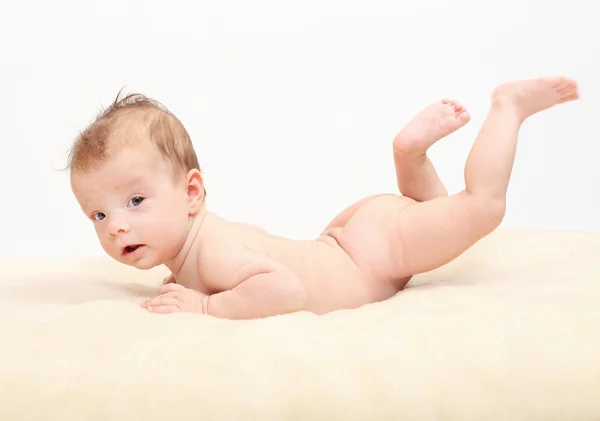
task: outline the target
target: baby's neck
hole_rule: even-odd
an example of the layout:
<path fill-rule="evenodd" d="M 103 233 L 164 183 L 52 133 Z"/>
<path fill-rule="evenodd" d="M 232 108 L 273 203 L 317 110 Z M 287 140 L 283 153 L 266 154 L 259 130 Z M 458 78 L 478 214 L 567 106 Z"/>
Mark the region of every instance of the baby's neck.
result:
<path fill-rule="evenodd" d="M 193 220 L 182 248 L 172 260 L 164 263 L 175 277 L 178 283 L 185 283 L 193 282 L 193 278 L 197 275 L 198 261 L 199 257 L 197 252 L 200 246 L 206 239 L 204 233 L 211 222 L 211 216 L 209 212 L 204 209 L 196 215 Z"/>

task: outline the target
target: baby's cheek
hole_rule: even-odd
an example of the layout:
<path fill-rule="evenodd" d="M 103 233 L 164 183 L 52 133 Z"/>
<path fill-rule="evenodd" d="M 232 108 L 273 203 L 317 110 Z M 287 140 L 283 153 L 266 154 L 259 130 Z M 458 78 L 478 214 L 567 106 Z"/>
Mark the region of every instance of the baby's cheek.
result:
<path fill-rule="evenodd" d="M 162 222 L 155 222 L 153 223 L 147 224 L 144 230 L 145 235 L 148 235 L 154 238 L 158 239 L 162 239 L 166 240 L 170 238 L 172 235 L 173 228 L 171 224 L 166 223 Z"/>
<path fill-rule="evenodd" d="M 175 247 L 180 247 L 182 241 L 184 241 L 188 234 L 189 227 L 188 223 L 187 218 L 172 218 L 172 224 L 168 225 L 163 225 L 160 227 L 163 232 L 161 232 L 162 238 L 168 239 L 169 243 Z"/>
<path fill-rule="evenodd" d="M 102 239 L 104 234 L 104 230 L 100 227 L 100 224 L 94 224 L 94 229 L 97 236 L 101 241 Z"/>
<path fill-rule="evenodd" d="M 117 256 L 117 254 L 115 250 L 116 247 L 110 243 L 111 242 L 105 240 L 101 240 L 100 242 L 101 246 L 106 253 L 110 256 L 115 257 Z"/>

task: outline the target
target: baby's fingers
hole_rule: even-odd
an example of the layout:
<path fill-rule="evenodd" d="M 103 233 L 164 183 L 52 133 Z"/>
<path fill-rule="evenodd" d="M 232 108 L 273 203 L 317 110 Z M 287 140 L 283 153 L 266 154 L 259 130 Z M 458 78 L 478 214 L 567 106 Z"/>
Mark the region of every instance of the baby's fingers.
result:
<path fill-rule="evenodd" d="M 142 307 L 148 308 L 160 306 L 174 306 L 179 309 L 180 304 L 180 300 L 175 296 L 171 294 L 166 294 L 164 295 L 160 295 L 152 299 L 144 301 L 142 304 Z"/>
<path fill-rule="evenodd" d="M 156 294 L 159 295 L 169 292 L 171 292 L 185 290 L 186 288 L 179 284 L 175 283 L 170 283 L 160 286 Z"/>
<path fill-rule="evenodd" d="M 167 314 L 168 313 L 180 312 L 181 311 L 179 307 L 172 305 L 159 305 L 157 306 L 151 306 L 147 308 L 150 312 L 155 313 Z"/>

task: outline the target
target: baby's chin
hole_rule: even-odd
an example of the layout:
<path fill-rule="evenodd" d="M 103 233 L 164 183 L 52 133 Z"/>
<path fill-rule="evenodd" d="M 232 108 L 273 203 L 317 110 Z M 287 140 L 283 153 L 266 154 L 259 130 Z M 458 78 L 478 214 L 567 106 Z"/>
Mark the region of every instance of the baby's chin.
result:
<path fill-rule="evenodd" d="M 162 260 L 154 258 L 155 259 L 148 257 L 150 256 L 145 256 L 133 263 L 132 267 L 133 266 L 141 270 L 147 270 L 152 269 L 158 266 L 160 266 L 165 263 Z"/>
<path fill-rule="evenodd" d="M 132 263 L 134 264 L 129 264 L 129 265 L 141 270 L 147 270 L 152 269 L 162 264 L 159 262 L 152 262 L 148 261 L 145 259 L 140 259 L 143 261 L 139 261 Z"/>
<path fill-rule="evenodd" d="M 129 260 L 121 256 L 111 256 L 117 261 L 128 266 L 134 267 L 141 270 L 147 270 L 152 269 L 162 264 L 162 262 L 158 262 L 153 259 L 149 258 L 148 256 L 144 256 L 138 259 L 134 260 Z"/>

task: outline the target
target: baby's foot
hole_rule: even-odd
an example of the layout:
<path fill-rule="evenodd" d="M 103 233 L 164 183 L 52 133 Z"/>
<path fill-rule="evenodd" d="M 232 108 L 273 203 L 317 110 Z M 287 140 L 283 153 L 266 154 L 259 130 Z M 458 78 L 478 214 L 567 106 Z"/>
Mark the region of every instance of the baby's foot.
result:
<path fill-rule="evenodd" d="M 521 119 L 524 120 L 534 114 L 561 103 L 578 99 L 579 95 L 577 84 L 574 80 L 562 76 L 519 81 L 503 84 L 496 88 L 492 95 L 492 107 L 503 107 L 508 106 L 513 107 Z"/>
<path fill-rule="evenodd" d="M 471 116 L 463 106 L 458 101 L 446 99 L 432 104 L 427 107 L 411 120 L 394 138 L 393 145 L 395 153 L 399 156 L 407 156 L 413 158 L 425 155 L 426 151 L 436 142 L 442 138 L 450 134 L 466 124 L 470 120 Z"/>

